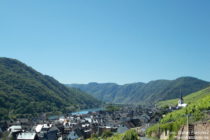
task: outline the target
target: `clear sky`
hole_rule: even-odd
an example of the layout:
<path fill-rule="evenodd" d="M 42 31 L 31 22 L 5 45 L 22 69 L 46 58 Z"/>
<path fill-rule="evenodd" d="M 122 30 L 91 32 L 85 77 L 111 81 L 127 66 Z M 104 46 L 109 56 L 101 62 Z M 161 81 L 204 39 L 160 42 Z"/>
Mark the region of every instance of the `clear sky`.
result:
<path fill-rule="evenodd" d="M 113 82 L 121 84 L 136 82 L 147 82 L 151 80 L 162 79 L 174 79 L 181 76 L 192 76 L 210 81 L 210 0 L 0 0 L 0 56 L 15 58 L 27 64 L 40 72 L 51 76 L 63 83 Z"/>

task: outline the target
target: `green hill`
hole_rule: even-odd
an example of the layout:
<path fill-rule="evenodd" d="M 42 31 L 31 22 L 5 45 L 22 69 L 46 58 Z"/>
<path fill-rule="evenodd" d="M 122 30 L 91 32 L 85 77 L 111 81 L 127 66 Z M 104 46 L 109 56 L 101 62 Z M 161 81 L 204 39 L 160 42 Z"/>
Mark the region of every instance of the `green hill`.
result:
<path fill-rule="evenodd" d="M 106 102 L 117 103 L 135 103 L 148 104 L 155 103 L 162 100 L 174 99 L 179 97 L 180 95 L 180 88 L 182 91 L 183 96 L 190 94 L 190 93 L 198 91 L 210 85 L 210 83 L 196 78 L 190 77 L 182 77 L 174 80 L 160 80 L 152 81 L 148 83 L 135 83 L 122 85 L 118 85 L 113 83 L 107 83 L 101 84 L 97 83 L 81 84 L 76 84 L 66 85 L 70 87 L 75 87 L 81 89 L 81 90 L 86 92 L 93 96 Z"/>
<path fill-rule="evenodd" d="M 210 95 L 210 87 L 209 87 L 207 88 L 206 88 L 197 92 L 190 94 L 184 97 L 183 98 L 185 103 L 190 104 L 188 103 L 194 102 L 199 99 Z M 171 99 L 173 100 L 168 100 L 159 102 L 158 105 L 158 106 L 162 107 L 167 106 L 173 106 L 177 105 L 178 101 L 178 99 Z"/>
<path fill-rule="evenodd" d="M 189 100 L 189 102 L 188 106 L 179 110 L 174 111 L 165 115 L 166 116 L 162 118 L 159 123 L 156 124 L 147 129 L 147 135 L 151 136 L 152 134 L 158 136 L 159 133 L 165 132 L 168 130 L 174 133 L 170 133 L 172 138 L 174 136 L 175 136 L 180 128 L 187 123 L 187 117 L 189 123 L 194 123 L 200 121 L 204 122 L 208 120 L 210 120 L 210 117 L 208 113 L 210 109 L 210 87 L 209 87 L 205 89 L 189 95 L 185 98 Z"/>
<path fill-rule="evenodd" d="M 16 116 L 18 114 L 35 114 L 43 112 L 64 111 L 70 111 L 76 108 L 86 108 L 95 107 L 99 105 L 99 101 L 87 94 L 77 89 L 72 88 L 68 88 L 51 77 L 46 75 L 44 75 L 27 66 L 18 60 L 6 58 L 0 58 L 0 119 L 5 118 Z"/>

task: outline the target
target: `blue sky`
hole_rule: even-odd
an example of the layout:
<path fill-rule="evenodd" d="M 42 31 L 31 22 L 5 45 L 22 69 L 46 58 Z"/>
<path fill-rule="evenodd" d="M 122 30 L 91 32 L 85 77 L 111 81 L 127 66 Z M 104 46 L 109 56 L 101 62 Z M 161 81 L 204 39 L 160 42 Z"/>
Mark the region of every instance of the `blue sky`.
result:
<path fill-rule="evenodd" d="M 63 83 L 77 83 L 100 82 L 115 82 L 120 84 L 136 82 L 147 82 L 151 80 L 162 79 L 174 79 L 181 76 L 193 76 L 210 81 L 210 0 L 107 0 L 20 0 L 16 1 L 8 0 L 0 0 L 0 56 L 15 58 L 27 64 L 40 72 L 51 76 Z"/>

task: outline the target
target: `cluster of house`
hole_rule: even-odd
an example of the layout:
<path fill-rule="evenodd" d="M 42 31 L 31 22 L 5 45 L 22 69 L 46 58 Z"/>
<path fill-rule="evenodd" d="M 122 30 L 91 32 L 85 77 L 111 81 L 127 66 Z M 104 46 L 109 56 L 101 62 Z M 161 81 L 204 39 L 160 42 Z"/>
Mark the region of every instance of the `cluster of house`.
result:
<path fill-rule="evenodd" d="M 78 114 L 62 116 L 49 120 L 50 119 L 38 120 L 34 121 L 27 119 L 19 119 L 15 121 L 1 122 L 0 126 L 2 131 L 6 131 L 9 133 L 8 137 L 12 137 L 18 140 L 66 140 L 85 139 L 90 138 L 92 134 L 100 135 L 106 131 L 110 131 L 114 133 L 123 133 L 129 129 L 134 128 L 140 131 L 144 131 L 146 128 L 141 126 L 149 126 L 145 124 L 158 122 L 157 121 L 160 119 L 158 115 L 154 115 L 158 112 L 150 108 L 144 109 L 137 107 L 127 106 L 118 111 L 114 111 L 112 112 L 108 111 L 104 111 L 90 112 L 86 114 Z"/>

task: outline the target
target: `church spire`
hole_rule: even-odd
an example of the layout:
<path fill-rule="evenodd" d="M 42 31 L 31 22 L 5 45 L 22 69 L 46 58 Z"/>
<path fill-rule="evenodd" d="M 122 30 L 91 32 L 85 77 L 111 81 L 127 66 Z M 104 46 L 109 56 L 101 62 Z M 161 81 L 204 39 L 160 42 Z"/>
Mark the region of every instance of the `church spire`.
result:
<path fill-rule="evenodd" d="M 183 103 L 183 99 L 181 89 L 180 87 L 180 99 L 181 103 Z"/>
<path fill-rule="evenodd" d="M 180 99 L 183 100 L 182 93 L 182 89 L 180 87 Z"/>
<path fill-rule="evenodd" d="M 181 87 L 180 89 L 180 99 L 179 97 L 177 108 L 178 108 L 182 107 L 180 108 L 185 107 L 188 105 L 186 104 L 185 104 L 182 96 Z"/>

